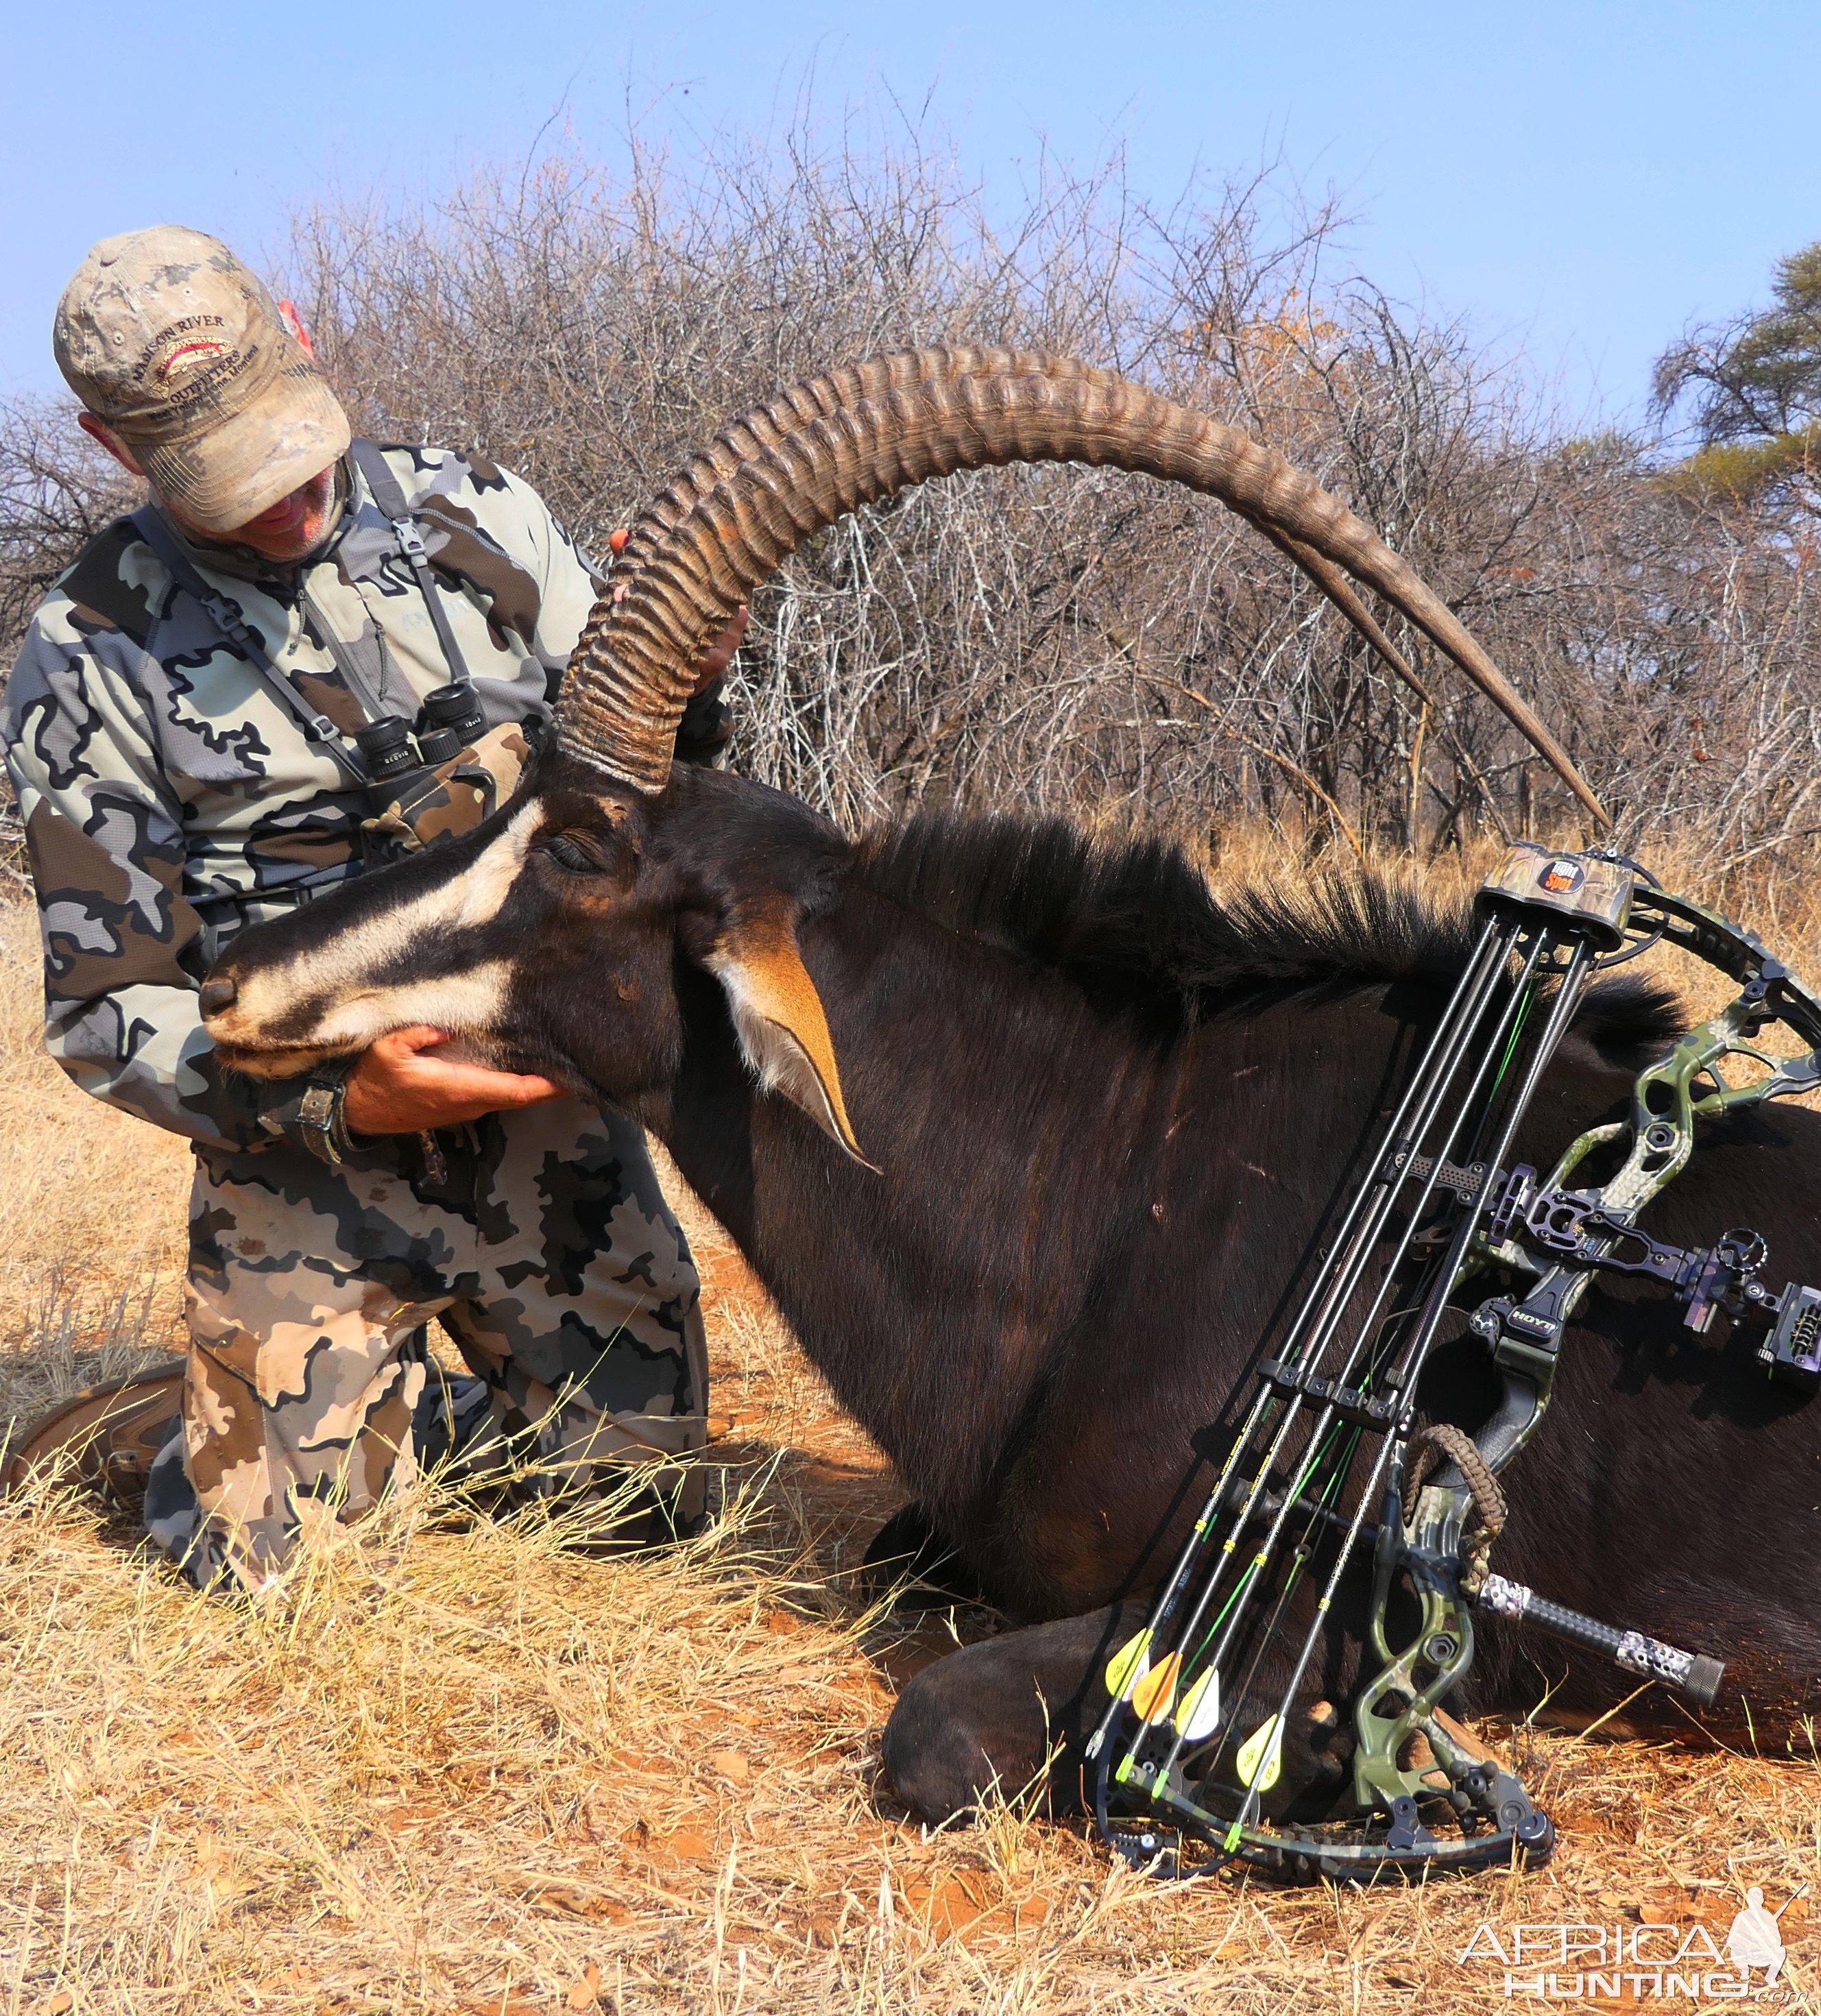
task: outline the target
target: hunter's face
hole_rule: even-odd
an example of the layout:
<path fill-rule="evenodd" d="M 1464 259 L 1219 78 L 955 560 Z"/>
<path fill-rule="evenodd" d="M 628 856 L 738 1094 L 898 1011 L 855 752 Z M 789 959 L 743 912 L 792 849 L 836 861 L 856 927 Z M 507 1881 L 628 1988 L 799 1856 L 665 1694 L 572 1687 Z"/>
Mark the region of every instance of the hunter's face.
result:
<path fill-rule="evenodd" d="M 302 560 L 319 546 L 328 528 L 333 502 L 334 471 L 332 465 L 283 497 L 253 520 L 225 532 L 210 532 L 190 523 L 177 507 L 166 500 L 166 508 L 189 529 L 207 541 L 244 545 L 276 563 L 291 563 Z"/>

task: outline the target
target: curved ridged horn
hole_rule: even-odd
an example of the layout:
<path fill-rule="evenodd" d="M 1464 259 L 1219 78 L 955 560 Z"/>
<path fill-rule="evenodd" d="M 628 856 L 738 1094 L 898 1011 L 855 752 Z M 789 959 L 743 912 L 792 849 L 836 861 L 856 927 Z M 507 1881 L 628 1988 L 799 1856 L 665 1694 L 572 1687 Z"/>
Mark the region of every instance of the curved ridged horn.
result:
<path fill-rule="evenodd" d="M 858 507 L 957 470 L 1019 462 L 1063 461 L 1116 466 L 1179 482 L 1224 502 L 1288 553 L 1399 670 L 1399 657 L 1337 571 L 1372 588 L 1423 632 L 1505 712 L 1603 826 L 1609 818 L 1570 758 L 1443 602 L 1342 502 L 1252 437 L 1108 373 L 1033 352 L 958 347 L 887 354 L 796 386 L 721 431 L 676 477 L 636 524 L 573 653 L 557 718 L 566 749 L 647 794 L 663 790 L 694 663 L 734 611 L 803 540 Z"/>

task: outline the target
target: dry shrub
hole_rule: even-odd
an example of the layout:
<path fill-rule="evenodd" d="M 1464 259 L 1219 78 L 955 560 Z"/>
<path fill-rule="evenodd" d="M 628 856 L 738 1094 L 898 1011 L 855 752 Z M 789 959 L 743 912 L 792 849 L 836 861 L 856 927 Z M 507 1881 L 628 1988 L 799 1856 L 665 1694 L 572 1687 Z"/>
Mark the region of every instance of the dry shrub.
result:
<path fill-rule="evenodd" d="M 0 651 L 9 651 L 47 586 L 85 542 L 118 514 L 138 505 L 145 490 L 74 425 L 68 402 L 30 397 L 0 401 Z"/>
<path fill-rule="evenodd" d="M 1022 204 L 990 210 L 929 134 L 876 145 L 849 129 L 830 145 L 804 127 L 768 149 L 728 141 L 685 161 L 632 146 L 613 171 L 571 154 L 424 200 L 353 201 L 301 216 L 280 284 L 307 307 L 326 366 L 362 424 L 388 436 L 471 446 L 527 475 L 596 550 L 714 427 L 790 380 L 886 347 L 957 340 L 1044 347 L 1111 365 L 1255 431 L 1349 500 L 1457 609 L 1595 779 L 1633 846 L 1668 832 L 1712 876 L 1758 865 L 1773 882 L 1805 877 L 1821 831 L 1821 742 L 1813 524 L 1787 490 L 1743 502 L 1667 484 L 1647 440 L 1567 426 L 1516 359 L 1489 351 L 1466 326 L 1405 309 L 1347 268 L 1332 217 L 1272 182 L 1196 189 L 1159 209 L 1110 169 L 1084 177 L 1048 162 Z M 1572 827 L 1572 803 L 1499 715 L 1399 622 L 1390 626 L 1433 693 L 1433 705 L 1397 684 L 1288 564 L 1216 505 L 1112 471 L 986 471 L 924 488 L 813 539 L 762 594 L 735 684 L 740 764 L 852 821 L 932 797 L 1076 811 L 1104 805 L 1208 827 L 1299 819 L 1322 840 L 1438 853 L 1486 833 Z M 128 492 L 64 416 L 20 404 L 0 409 L 0 640 L 12 634 L 42 583 Z"/>
<path fill-rule="evenodd" d="M 287 283 L 311 308 L 326 365 L 366 425 L 406 439 L 469 442 L 530 477 L 597 549 L 714 427 L 791 380 L 885 347 L 958 341 L 1044 347 L 1110 365 L 1255 431 L 1350 501 L 1458 610 L 1615 806 L 1628 844 L 1668 832 L 1713 875 L 1753 862 L 1799 878 L 1820 827 L 1812 528 L 1785 509 L 1694 503 L 1662 484 L 1643 441 L 1570 431 L 1516 361 L 1488 351 L 1466 327 L 1404 310 L 1346 267 L 1331 212 L 1304 211 L 1271 182 L 1197 191 L 1160 211 L 1110 171 L 1080 178 L 1052 164 L 1014 214 L 990 212 L 938 143 L 820 146 L 802 132 L 769 151 L 730 143 L 690 164 L 633 149 L 618 173 L 561 157 L 528 174 L 479 178 L 438 201 L 324 207 L 299 220 Z M 738 763 L 852 821 L 934 797 L 1076 812 L 1109 805 L 1182 824 L 1306 819 L 1313 833 L 1434 853 L 1487 831 L 1547 829 L 1572 809 L 1547 770 L 1420 639 L 1391 625 L 1436 696 L 1430 707 L 1390 679 L 1312 589 L 1218 506 L 1112 471 L 986 471 L 923 488 L 812 540 L 761 596 L 737 685 Z"/>

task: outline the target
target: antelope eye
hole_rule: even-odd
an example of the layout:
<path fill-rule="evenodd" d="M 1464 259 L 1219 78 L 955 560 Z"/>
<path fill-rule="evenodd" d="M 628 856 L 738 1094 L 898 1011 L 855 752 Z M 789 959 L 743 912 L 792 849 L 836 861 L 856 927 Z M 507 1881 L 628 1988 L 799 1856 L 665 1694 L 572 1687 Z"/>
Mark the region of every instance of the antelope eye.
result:
<path fill-rule="evenodd" d="M 598 865 L 570 839 L 562 834 L 555 834 L 540 842 L 540 851 L 564 869 L 575 873 L 592 873 L 600 872 Z"/>

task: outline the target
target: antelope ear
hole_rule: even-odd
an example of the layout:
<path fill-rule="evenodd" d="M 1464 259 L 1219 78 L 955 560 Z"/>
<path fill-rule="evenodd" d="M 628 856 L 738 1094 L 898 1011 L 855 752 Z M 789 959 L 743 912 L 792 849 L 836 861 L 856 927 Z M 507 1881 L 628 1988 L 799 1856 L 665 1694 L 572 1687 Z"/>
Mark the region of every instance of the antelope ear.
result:
<path fill-rule="evenodd" d="M 860 1149 L 849 1124 L 823 1004 L 802 961 L 790 921 L 774 917 L 752 922 L 729 934 L 705 961 L 726 991 L 744 1054 L 766 1089 L 778 1091 L 800 1108 L 857 1163 L 879 1174 Z"/>

